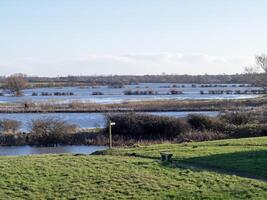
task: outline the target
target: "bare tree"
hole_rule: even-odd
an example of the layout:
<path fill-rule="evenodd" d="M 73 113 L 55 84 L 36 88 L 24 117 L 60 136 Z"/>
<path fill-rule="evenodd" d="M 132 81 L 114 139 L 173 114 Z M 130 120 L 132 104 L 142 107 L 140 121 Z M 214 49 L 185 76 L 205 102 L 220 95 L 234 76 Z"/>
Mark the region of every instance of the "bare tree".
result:
<path fill-rule="evenodd" d="M 245 68 L 245 72 L 253 76 L 251 76 L 251 77 L 257 85 L 263 87 L 265 89 L 267 89 L 267 55 L 265 54 L 260 54 L 262 55 L 257 55 L 255 56 L 255 60 L 256 64 L 254 66 L 248 67 Z"/>
<path fill-rule="evenodd" d="M 258 80 L 259 85 L 263 87 L 265 89 L 267 89 L 267 55 L 265 54 L 260 54 L 262 55 L 258 55 L 255 57 L 257 66 L 259 66 L 263 71 L 262 77 L 261 75 Z"/>
<path fill-rule="evenodd" d="M 76 125 L 67 123 L 68 122 L 55 118 L 43 118 L 41 119 L 33 120 L 30 124 L 30 128 L 31 132 L 29 136 L 30 136 L 32 145 L 33 144 L 35 144 L 47 146 L 54 146 L 60 144 L 64 141 L 64 137 L 68 135 L 68 134 L 72 134 L 76 133 L 77 129 Z"/>
<path fill-rule="evenodd" d="M 19 129 L 21 125 L 21 123 L 19 121 L 7 119 L 2 119 L 4 120 L 0 120 L 0 132 L 9 133 L 16 133 Z"/>
<path fill-rule="evenodd" d="M 267 73 L 267 56 L 266 54 L 263 54 L 255 56 L 256 62 L 256 64 L 265 72 L 263 73 Z"/>
<path fill-rule="evenodd" d="M 15 74 L 6 78 L 4 82 L 4 89 L 8 90 L 8 91 L 16 96 L 19 96 L 23 94 L 22 91 L 24 89 L 27 87 L 27 82 L 24 75 L 22 74 Z"/>

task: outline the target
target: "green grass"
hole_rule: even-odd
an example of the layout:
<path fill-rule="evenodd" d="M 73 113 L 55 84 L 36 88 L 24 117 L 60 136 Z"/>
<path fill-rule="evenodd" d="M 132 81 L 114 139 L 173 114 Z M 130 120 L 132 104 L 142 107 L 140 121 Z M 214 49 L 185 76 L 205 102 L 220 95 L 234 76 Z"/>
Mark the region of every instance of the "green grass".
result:
<path fill-rule="evenodd" d="M 255 154 L 252 152 L 263 152 L 267 151 L 267 137 L 264 138 L 259 138 L 185 144 L 166 144 L 143 147 L 123 149 L 116 149 L 105 152 L 111 155 L 95 156 L 56 155 L 11 157 L 0 157 L 0 199 L 267 199 L 267 182 L 263 181 L 215 172 L 201 168 L 194 168 L 180 167 L 174 163 L 170 164 L 161 163 L 158 159 L 160 151 L 169 151 L 173 153 L 176 161 L 192 164 L 200 163 L 203 165 L 213 165 L 223 167 L 228 170 L 243 170 L 249 173 L 266 177 L 266 173 L 263 167 L 266 163 L 266 154 Z M 227 154 L 232 160 L 240 158 L 232 156 L 238 153 L 242 158 L 244 162 L 239 165 L 230 165 L 226 157 L 220 157 Z M 129 153 L 136 153 L 136 157 L 128 156 Z M 217 154 L 219 161 L 213 160 Z M 244 159 L 247 157 L 251 158 L 248 160 Z M 142 156 L 151 158 L 142 158 Z M 261 161 L 262 165 L 258 166 Z"/>
<path fill-rule="evenodd" d="M 196 165 L 210 167 L 251 174 L 251 175 L 260 176 L 267 179 L 267 172 L 266 168 L 267 164 L 267 137 L 259 137 L 257 138 L 233 139 L 216 141 L 202 142 L 196 143 L 174 144 L 162 144 L 136 148 L 116 149 L 106 152 L 107 154 L 120 155 L 126 155 L 134 153 L 137 156 L 145 157 L 158 158 L 161 151 L 162 152 L 170 152 L 175 156 L 173 156 L 175 161 L 185 163 L 191 163 Z"/>

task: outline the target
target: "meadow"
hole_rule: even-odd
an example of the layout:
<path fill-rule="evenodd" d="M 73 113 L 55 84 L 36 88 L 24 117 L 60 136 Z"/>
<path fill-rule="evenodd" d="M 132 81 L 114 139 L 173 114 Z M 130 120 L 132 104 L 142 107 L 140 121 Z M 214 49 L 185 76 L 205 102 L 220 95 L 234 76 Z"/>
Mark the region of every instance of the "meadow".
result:
<path fill-rule="evenodd" d="M 127 148 L 120 148 L 99 152 L 95 155 L 55 155 L 11 157 L 0 157 L 0 199 L 225 199 L 267 199 L 267 193 L 266 172 L 265 167 L 267 163 L 266 155 L 267 149 L 267 137 L 256 138 L 227 140 L 209 142 L 174 144 L 165 144 L 146 146 L 138 146 Z M 174 154 L 172 163 L 164 163 L 159 160 L 159 153 L 167 151 Z"/>

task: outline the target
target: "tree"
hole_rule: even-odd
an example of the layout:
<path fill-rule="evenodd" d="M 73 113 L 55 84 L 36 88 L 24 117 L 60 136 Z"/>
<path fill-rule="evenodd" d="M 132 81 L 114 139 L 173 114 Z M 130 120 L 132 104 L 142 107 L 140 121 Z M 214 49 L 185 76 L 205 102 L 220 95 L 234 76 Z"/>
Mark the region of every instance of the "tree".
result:
<path fill-rule="evenodd" d="M 258 55 L 255 57 L 257 66 L 261 68 L 263 71 L 263 72 L 262 76 L 259 77 L 257 81 L 258 81 L 259 85 L 263 87 L 265 89 L 267 89 L 267 55 L 265 54 L 260 54 L 262 55 Z"/>
<path fill-rule="evenodd" d="M 4 82 L 4 89 L 8 90 L 8 91 L 16 96 L 21 96 L 23 94 L 22 91 L 24 89 L 27 87 L 27 82 L 24 75 L 20 74 L 15 74 L 6 78 Z"/>
<path fill-rule="evenodd" d="M 255 60 L 256 64 L 254 66 L 250 67 L 246 67 L 245 69 L 246 73 L 253 75 L 255 76 L 251 77 L 251 78 L 255 79 L 255 83 L 260 86 L 264 88 L 265 89 L 267 89 L 267 55 L 265 54 L 260 54 L 262 55 L 257 55 L 255 56 Z"/>
<path fill-rule="evenodd" d="M 256 59 L 256 64 L 265 72 L 263 73 L 267 73 L 267 55 L 265 54 L 260 54 L 262 55 L 258 55 L 254 58 Z"/>
<path fill-rule="evenodd" d="M 70 124 L 66 122 L 56 118 L 45 118 L 41 119 L 33 120 L 30 124 L 30 128 L 31 132 L 29 135 L 31 145 L 32 144 L 47 146 L 53 146 L 64 143 L 64 138 L 66 135 L 76 133 L 76 125 Z"/>
<path fill-rule="evenodd" d="M 18 131 L 21 125 L 21 123 L 19 121 L 7 119 L 2 119 L 4 120 L 0 120 L 0 132 L 3 132 L 14 133 Z"/>

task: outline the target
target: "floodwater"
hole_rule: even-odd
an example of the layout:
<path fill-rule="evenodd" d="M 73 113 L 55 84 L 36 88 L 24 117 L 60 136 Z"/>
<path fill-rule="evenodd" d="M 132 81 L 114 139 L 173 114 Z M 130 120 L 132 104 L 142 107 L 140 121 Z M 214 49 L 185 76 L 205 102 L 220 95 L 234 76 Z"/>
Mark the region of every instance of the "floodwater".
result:
<path fill-rule="evenodd" d="M 24 90 L 24 96 L 19 97 L 5 96 L 0 96 L 0 102 L 4 103 L 7 102 L 23 102 L 27 101 L 36 102 L 51 102 L 58 103 L 81 102 L 108 103 L 117 103 L 133 101 L 150 100 L 188 99 L 230 99 L 251 98 L 257 95 L 242 94 L 200 94 L 200 90 L 206 93 L 210 90 L 230 90 L 235 91 L 240 90 L 241 92 L 245 91 L 256 90 L 260 88 L 251 87 L 247 85 L 242 87 L 238 84 L 219 84 L 215 87 L 202 87 L 203 85 L 198 84 L 194 85 L 190 84 L 161 83 L 160 83 L 141 83 L 137 85 L 126 85 L 122 88 L 111 88 L 107 86 L 87 87 L 64 87 L 60 88 L 56 87 L 48 88 L 42 88 L 30 89 Z M 124 92 L 128 90 L 135 91 L 147 91 L 151 90 L 157 92 L 157 95 L 124 95 Z M 73 93 L 73 96 L 42 96 L 41 94 L 42 92 L 52 94 L 55 92 L 66 93 Z M 174 89 L 182 92 L 183 94 L 170 95 L 170 92 L 173 88 Z M 93 92 L 100 92 L 104 95 L 92 95 Z M 37 93 L 39 96 L 32 96 L 33 93 Z"/>
<path fill-rule="evenodd" d="M 105 127 L 106 122 L 105 117 L 105 113 L 0 113 L 0 120 L 4 119 L 8 119 L 15 120 L 21 122 L 21 131 L 25 131 L 29 130 L 30 124 L 32 120 L 40 119 L 45 118 L 54 118 L 59 119 L 78 126 L 80 128 L 101 128 Z M 206 111 L 200 112 L 145 112 L 145 113 L 154 115 L 163 116 L 168 116 L 175 117 L 179 118 L 188 116 L 190 114 L 200 114 L 208 116 L 215 116 L 219 114 L 219 112 L 210 111 L 210 112 Z"/>
<path fill-rule="evenodd" d="M 108 147 L 102 146 L 95 146 L 75 145 L 74 146 L 68 145 L 61 145 L 63 146 L 50 147 L 46 147 L 28 146 L 0 146 L 0 156 L 15 156 L 39 154 L 67 154 L 65 153 L 72 154 L 91 154 L 96 151 L 100 150 L 104 150 Z"/>
<path fill-rule="evenodd" d="M 239 84 L 219 84 L 215 87 L 202 87 L 198 84 L 194 85 L 190 84 L 162 83 L 142 83 L 137 85 L 127 85 L 123 88 L 109 88 L 108 86 L 90 87 L 86 87 L 42 88 L 30 89 L 24 90 L 24 96 L 19 97 L 5 96 L 0 96 L 0 103 L 21 102 L 29 101 L 34 102 L 49 102 L 58 103 L 81 102 L 110 103 L 118 103 L 132 101 L 150 100 L 191 99 L 229 99 L 252 98 L 258 95 L 239 94 L 204 94 L 200 95 L 200 91 L 206 93 L 210 90 L 223 90 L 242 91 L 260 89 L 247 86 L 243 87 L 239 87 Z M 11 113 L 13 114 L 4 113 L 0 114 L 0 119 L 9 119 L 16 120 L 21 122 L 21 130 L 25 131 L 29 130 L 29 125 L 32 120 L 43 118 L 56 118 L 76 125 L 80 128 L 100 128 L 105 126 L 105 113 Z M 71 146 L 65 145 L 67 146 L 47 147 L 23 146 L 18 146 L 0 147 L 0 156 L 26 155 L 39 154 L 60 154 L 64 153 L 79 154 L 90 154 L 98 150 L 103 150 L 107 148 L 103 146 L 91 146 L 77 145 Z M 219 112 L 147 112 L 150 114 L 162 116 L 185 117 L 189 114 L 201 114 L 209 116 L 215 116 L 219 114 Z M 158 93 L 157 95 L 124 95 L 125 90 L 140 91 L 145 91 L 152 90 Z M 74 94 L 71 96 L 41 96 L 41 92 L 50 93 L 59 92 L 72 93 Z M 171 89 L 174 89 L 183 93 L 183 94 L 169 95 Z M 100 92 L 104 95 L 92 95 L 93 92 Z M 32 96 L 32 93 L 38 93 L 38 96 Z"/>

